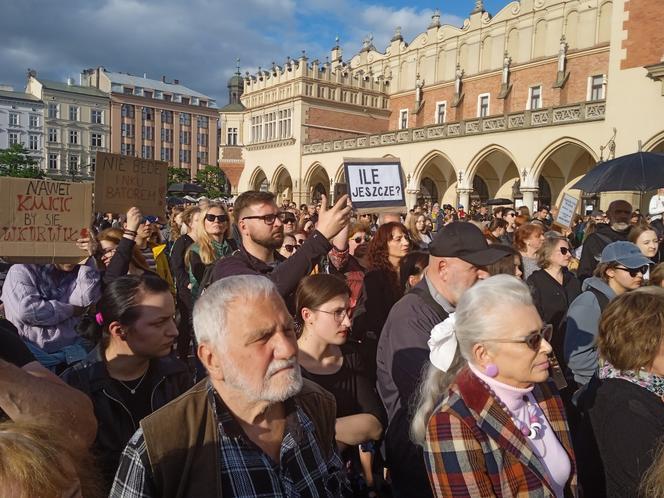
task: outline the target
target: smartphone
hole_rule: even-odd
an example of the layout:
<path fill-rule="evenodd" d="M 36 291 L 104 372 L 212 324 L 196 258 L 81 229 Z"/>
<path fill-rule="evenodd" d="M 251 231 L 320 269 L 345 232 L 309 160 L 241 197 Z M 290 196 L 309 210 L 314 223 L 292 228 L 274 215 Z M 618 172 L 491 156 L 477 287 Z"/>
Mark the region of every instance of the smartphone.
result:
<path fill-rule="evenodd" d="M 334 187 L 334 199 L 337 200 L 342 196 L 347 194 L 347 184 L 345 183 L 336 183 Z"/>

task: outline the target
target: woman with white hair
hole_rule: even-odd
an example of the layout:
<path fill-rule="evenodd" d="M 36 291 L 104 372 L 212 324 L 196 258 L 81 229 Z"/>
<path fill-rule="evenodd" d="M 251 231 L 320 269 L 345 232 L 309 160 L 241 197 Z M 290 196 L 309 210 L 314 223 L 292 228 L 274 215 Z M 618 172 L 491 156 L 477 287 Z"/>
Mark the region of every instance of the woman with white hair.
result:
<path fill-rule="evenodd" d="M 561 401 L 549 376 L 551 326 L 543 324 L 526 285 L 510 275 L 497 275 L 475 285 L 464 293 L 454 314 L 433 329 L 429 343 L 431 364 L 423 379 L 411 430 L 412 440 L 423 446 L 425 461 L 434 495 L 439 497 L 478 496 L 560 497 L 577 494 L 575 461 L 568 427 Z"/>

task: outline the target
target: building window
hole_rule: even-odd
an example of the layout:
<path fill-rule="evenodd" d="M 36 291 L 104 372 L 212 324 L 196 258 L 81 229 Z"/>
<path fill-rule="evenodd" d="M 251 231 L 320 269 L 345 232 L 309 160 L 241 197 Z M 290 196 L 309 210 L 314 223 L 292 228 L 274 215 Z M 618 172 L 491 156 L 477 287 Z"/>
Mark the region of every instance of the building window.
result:
<path fill-rule="evenodd" d="M 259 142 L 262 140 L 262 116 L 255 116 L 251 118 L 251 139 L 252 143 Z"/>
<path fill-rule="evenodd" d="M 197 124 L 199 128 L 207 128 L 209 124 L 209 120 L 207 116 L 198 116 L 197 119 Z"/>
<path fill-rule="evenodd" d="M 162 123 L 171 124 L 173 123 L 173 112 L 168 110 L 162 110 L 161 113 Z"/>
<path fill-rule="evenodd" d="M 132 95 L 134 93 L 133 88 L 129 87 L 123 87 L 123 93 L 128 95 Z"/>
<path fill-rule="evenodd" d="M 69 108 L 69 120 L 72 121 L 79 121 L 80 108 L 78 106 L 74 106 L 70 105 Z"/>
<path fill-rule="evenodd" d="M 191 162 L 191 152 L 188 150 L 180 150 L 180 162 L 189 163 Z"/>
<path fill-rule="evenodd" d="M 161 140 L 164 142 L 172 143 L 173 130 L 169 129 L 162 128 L 161 131 Z"/>
<path fill-rule="evenodd" d="M 69 133 L 69 143 L 72 144 L 78 144 L 79 142 L 79 132 L 75 130 L 70 130 Z"/>
<path fill-rule="evenodd" d="M 238 129 L 236 128 L 228 128 L 227 133 L 227 145 L 233 145 L 233 146 L 237 145 L 238 139 Z"/>
<path fill-rule="evenodd" d="M 125 143 L 121 144 L 121 154 L 124 155 L 131 156 L 135 156 L 135 149 L 134 144 L 123 144 Z"/>
<path fill-rule="evenodd" d="M 122 104 L 121 109 L 121 113 L 122 117 L 133 118 L 134 118 L 134 106 L 130 104 Z"/>
<path fill-rule="evenodd" d="M 12 126 L 19 126 L 19 117 L 18 113 L 9 113 L 9 125 Z"/>
<path fill-rule="evenodd" d="M 58 104 L 53 103 L 49 103 L 48 106 L 48 117 L 51 119 L 55 119 L 59 118 L 59 108 Z"/>
<path fill-rule="evenodd" d="M 38 135 L 30 134 L 29 137 L 29 150 L 35 151 L 39 149 L 39 137 Z"/>
<path fill-rule="evenodd" d="M 91 123 L 96 124 L 103 124 L 103 111 L 101 110 L 92 110 L 91 113 Z"/>
<path fill-rule="evenodd" d="M 49 169 L 56 169 L 58 168 L 58 164 L 59 158 L 58 154 L 51 153 L 49 156 L 48 161 L 48 165 Z"/>
<path fill-rule="evenodd" d="M 162 147 L 161 150 L 161 160 L 164 161 L 172 161 L 172 148 L 168 148 Z"/>
<path fill-rule="evenodd" d="M 145 98 L 150 98 L 150 100 L 153 96 L 153 92 L 151 91 L 144 91 L 143 94 Z"/>
<path fill-rule="evenodd" d="M 207 146 L 208 144 L 208 134 L 203 133 L 199 133 L 197 136 L 197 144 L 201 146 Z"/>
<path fill-rule="evenodd" d="M 490 110 L 490 94 L 480 94 L 478 97 L 478 105 L 477 116 L 481 118 L 489 116 Z"/>
<path fill-rule="evenodd" d="M 94 147 L 103 147 L 103 135 L 100 133 L 91 133 L 91 146 Z"/>
<path fill-rule="evenodd" d="M 154 118 L 154 108 L 148 107 L 143 107 L 142 112 L 142 116 L 143 120 L 152 121 Z"/>
<path fill-rule="evenodd" d="M 19 133 L 15 132 L 9 132 L 8 135 L 8 142 L 9 146 L 11 146 L 19 143 Z"/>
<path fill-rule="evenodd" d="M 180 113 L 180 124 L 185 125 L 191 125 L 191 114 L 189 113 Z"/>
<path fill-rule="evenodd" d="M 529 90 L 529 95 L 527 105 L 527 110 L 536 110 L 542 108 L 542 88 L 539 84 L 538 86 L 530 87 Z"/>
<path fill-rule="evenodd" d="M 404 109 L 400 111 L 399 118 L 399 129 L 407 129 L 408 127 L 408 109 Z"/>
<path fill-rule="evenodd" d="M 142 158 L 147 159 L 153 159 L 154 157 L 154 146 L 144 145 L 142 147 Z"/>
<path fill-rule="evenodd" d="M 134 132 L 135 128 L 133 124 L 125 123 L 121 123 L 121 133 L 123 137 L 132 138 L 134 137 Z"/>
<path fill-rule="evenodd" d="M 153 140 L 154 138 L 154 127 L 148 126 L 143 126 L 142 129 L 142 138 L 145 140 Z"/>
<path fill-rule="evenodd" d="M 79 156 L 77 155 L 69 155 L 68 166 L 69 164 L 69 171 L 77 171 L 79 167 Z"/>
<path fill-rule="evenodd" d="M 55 128 L 48 128 L 48 139 L 49 143 L 56 143 L 59 141 L 58 138 L 58 130 Z"/>
<path fill-rule="evenodd" d="M 603 100 L 605 97 L 605 75 L 596 75 L 589 78 L 589 96 L 588 100 L 592 101 L 599 100 Z"/>
<path fill-rule="evenodd" d="M 439 102 L 437 103 L 436 104 L 436 108 L 435 123 L 441 125 L 439 124 L 444 124 L 446 121 L 446 102 Z"/>
<path fill-rule="evenodd" d="M 197 160 L 198 164 L 204 164 L 204 165 L 208 163 L 208 153 L 205 151 L 201 151 L 197 153 Z"/>
<path fill-rule="evenodd" d="M 30 114 L 29 119 L 29 125 L 31 128 L 35 128 L 39 127 L 39 116 L 34 114 Z"/>
<path fill-rule="evenodd" d="M 91 156 L 89 160 L 89 164 L 90 172 L 94 172 L 96 168 L 96 158 L 95 156 Z"/>
<path fill-rule="evenodd" d="M 180 131 L 180 144 L 187 145 L 191 144 L 190 137 L 190 132 L 188 131 Z"/>

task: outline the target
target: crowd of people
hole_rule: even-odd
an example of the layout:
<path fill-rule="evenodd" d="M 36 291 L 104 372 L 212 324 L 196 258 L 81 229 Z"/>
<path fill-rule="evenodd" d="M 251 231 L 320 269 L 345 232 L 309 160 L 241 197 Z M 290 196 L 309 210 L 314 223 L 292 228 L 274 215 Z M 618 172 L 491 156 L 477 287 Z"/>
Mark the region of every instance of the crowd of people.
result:
<path fill-rule="evenodd" d="M 98 213 L 88 236 L 76 242 L 84 256 L 78 264 L 3 264 L 0 329 L 0 495 L 19 498 L 92 497 L 387 497 L 402 498 L 502 496 L 664 498 L 664 229 L 658 204 L 646 217 L 624 200 L 613 201 L 606 210 L 576 216 L 571 227 L 556 224 L 557 209 L 482 205 L 456 206 L 424 202 L 404 213 L 354 211 L 347 196 L 298 206 L 266 192 L 250 191 L 239 195 L 232 204 L 204 200 L 192 205 L 171 207 L 162 216 L 146 215 L 134 206 L 125 213 Z"/>

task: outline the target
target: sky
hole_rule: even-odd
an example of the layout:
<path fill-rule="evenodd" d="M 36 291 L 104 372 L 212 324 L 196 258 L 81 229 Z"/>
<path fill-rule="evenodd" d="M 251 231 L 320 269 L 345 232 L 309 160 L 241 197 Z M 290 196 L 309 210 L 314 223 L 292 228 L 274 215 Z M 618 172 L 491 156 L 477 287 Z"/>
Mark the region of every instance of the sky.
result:
<path fill-rule="evenodd" d="M 65 2 L 49 0 L 0 0 L 0 84 L 12 85 L 16 91 L 24 91 L 27 68 L 37 70 L 38 77 L 65 82 L 69 76 L 77 80 L 82 69 L 103 66 L 107 69 L 158 79 L 164 74 L 169 82 L 178 78 L 181 84 L 216 99 L 220 108 L 228 101 L 227 80 L 236 70 L 236 58 L 240 59 L 241 73 L 271 67 L 273 61 L 282 66 L 288 56 L 298 58 L 304 49 L 309 58 L 324 61 L 339 35 L 344 60 L 348 60 L 361 49 L 363 39 L 371 34 L 375 47 L 382 52 L 387 47 L 396 27 L 400 26 L 405 41 L 409 42 L 418 34 L 426 30 L 434 10 L 439 8 L 442 23 L 460 26 L 475 6 L 475 0 L 456 0 L 438 1 L 414 0 L 408 3 L 389 0 L 383 2 L 356 0 L 70 0 Z M 484 0 L 485 9 L 493 15 L 507 4 L 509 0 Z"/>

